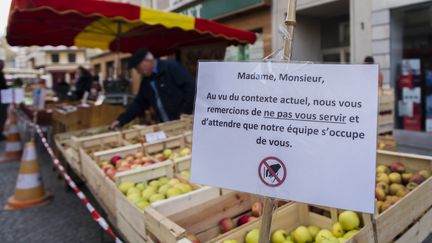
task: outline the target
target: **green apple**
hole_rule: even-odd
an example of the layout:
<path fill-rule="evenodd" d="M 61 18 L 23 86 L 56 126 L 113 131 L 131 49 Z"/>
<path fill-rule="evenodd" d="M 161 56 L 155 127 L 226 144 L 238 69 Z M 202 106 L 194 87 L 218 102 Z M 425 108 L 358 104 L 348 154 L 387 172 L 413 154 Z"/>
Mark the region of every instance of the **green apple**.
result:
<path fill-rule="evenodd" d="M 151 204 L 152 203 L 157 202 L 157 201 L 161 201 L 165 199 L 165 196 L 161 194 L 155 194 L 151 196 L 149 200 Z"/>
<path fill-rule="evenodd" d="M 333 224 L 332 228 L 332 232 L 333 236 L 338 237 L 336 238 L 342 237 L 345 233 L 343 229 L 341 224 L 338 222 L 337 222 Z"/>
<path fill-rule="evenodd" d="M 348 232 L 344 235 L 343 239 L 344 238 L 347 240 L 351 238 L 353 236 L 359 231 L 357 230 L 352 230 Z"/>
<path fill-rule="evenodd" d="M 245 240 L 245 243 L 259 243 L 259 231 L 258 229 L 254 229 L 250 231 L 246 234 Z"/>
<path fill-rule="evenodd" d="M 313 226 L 309 226 L 308 229 L 310 233 L 311 234 L 313 239 L 315 239 L 316 236 L 320 230 L 320 228 L 316 226 L 312 225 Z"/>
<path fill-rule="evenodd" d="M 308 230 L 305 226 L 299 226 L 294 232 L 294 240 L 298 243 L 306 243 L 313 242 L 313 240 L 312 236 Z"/>
<path fill-rule="evenodd" d="M 283 243 L 288 236 L 289 235 L 288 232 L 282 229 L 278 229 L 280 230 L 276 230 L 272 235 L 271 240 L 272 243 Z"/>
<path fill-rule="evenodd" d="M 286 239 L 286 240 L 282 242 L 284 243 L 296 243 L 294 241 L 290 239 Z"/>
<path fill-rule="evenodd" d="M 359 217 L 356 212 L 350 211 L 343 211 L 339 216 L 339 220 L 338 220 L 341 225 L 343 229 L 343 230 L 348 231 L 356 229 L 360 226 L 360 221 Z"/>
<path fill-rule="evenodd" d="M 180 183 L 180 181 L 179 180 L 174 178 L 174 179 L 169 180 L 169 182 L 168 182 L 171 186 L 175 186 L 175 185 Z"/>
<path fill-rule="evenodd" d="M 180 174 L 182 177 L 188 180 L 190 179 L 190 171 L 189 170 L 184 170 L 186 171 L 182 171 Z"/>
<path fill-rule="evenodd" d="M 159 187 L 158 192 L 159 194 L 163 194 L 165 195 L 169 188 L 170 189 L 172 186 L 168 184 L 164 184 L 166 185 L 161 185 L 163 186 Z"/>
<path fill-rule="evenodd" d="M 154 180 L 149 183 L 150 186 L 158 188 L 159 187 L 159 183 L 158 180 Z"/>
<path fill-rule="evenodd" d="M 166 196 L 169 198 L 177 196 L 183 193 L 177 188 L 173 187 L 171 188 L 169 188 L 166 193 Z"/>
<path fill-rule="evenodd" d="M 140 194 L 141 192 L 140 190 L 134 187 L 132 187 L 128 189 L 126 195 L 135 194 Z"/>
<path fill-rule="evenodd" d="M 238 243 L 237 240 L 224 240 L 223 243 Z"/>
<path fill-rule="evenodd" d="M 338 237 L 339 243 L 345 243 L 347 240 L 345 238 L 341 237 L 339 239 Z"/>
<path fill-rule="evenodd" d="M 138 190 L 142 191 L 147 188 L 147 185 L 144 183 L 137 183 L 135 186 L 135 188 L 140 189 Z"/>
<path fill-rule="evenodd" d="M 150 205 L 148 201 L 142 199 L 136 202 L 135 203 L 135 204 L 138 208 L 143 209 L 149 206 Z"/>
<path fill-rule="evenodd" d="M 191 149 L 187 148 L 182 149 L 179 153 L 180 157 L 183 157 L 191 154 L 192 150 L 191 152 Z"/>
<path fill-rule="evenodd" d="M 126 194 L 129 189 L 135 186 L 135 183 L 131 182 L 123 182 L 119 184 L 118 189 L 124 194 Z"/>
<path fill-rule="evenodd" d="M 158 180 L 158 185 L 161 186 L 167 184 L 169 181 L 170 180 L 166 177 L 160 177 Z"/>
<path fill-rule="evenodd" d="M 339 240 L 336 238 L 334 237 L 330 237 L 332 238 L 327 238 L 322 241 L 321 243 L 339 243 Z"/>
<path fill-rule="evenodd" d="M 322 243 L 322 241 L 326 240 L 324 239 L 334 238 L 333 234 L 328 230 L 326 229 L 324 229 L 320 230 L 316 236 L 315 240 L 316 242 L 317 243 Z"/>
<path fill-rule="evenodd" d="M 153 188 L 155 187 L 149 187 L 147 188 L 143 191 L 141 195 L 144 200 L 149 200 L 152 195 L 156 194 L 156 189 Z"/>
<path fill-rule="evenodd" d="M 142 200 L 142 198 L 140 194 L 131 194 L 127 196 L 127 200 L 132 203 L 134 203 L 140 200 Z"/>
<path fill-rule="evenodd" d="M 166 149 L 163 151 L 163 155 L 167 158 L 168 158 L 172 155 L 173 151 L 170 149 Z"/>
<path fill-rule="evenodd" d="M 182 183 L 178 183 L 180 184 L 176 184 L 174 187 L 179 189 L 182 193 L 182 194 L 192 191 L 192 187 L 188 184 Z"/>

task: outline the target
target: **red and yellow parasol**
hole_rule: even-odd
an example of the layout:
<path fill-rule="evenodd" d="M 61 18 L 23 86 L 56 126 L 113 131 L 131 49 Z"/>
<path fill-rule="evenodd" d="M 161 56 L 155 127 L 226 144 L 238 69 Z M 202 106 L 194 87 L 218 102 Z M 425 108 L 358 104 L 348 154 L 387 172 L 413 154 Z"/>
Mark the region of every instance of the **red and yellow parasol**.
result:
<path fill-rule="evenodd" d="M 7 39 L 10 45 L 14 46 L 51 45 L 55 46 L 62 45 L 104 49 L 113 51 L 132 52 L 141 47 L 146 47 L 158 56 L 174 53 L 180 47 L 222 42 L 233 45 L 254 43 L 257 37 L 254 33 L 237 29 L 216 23 L 211 21 L 170 12 L 165 12 L 147 8 L 142 8 L 129 4 L 96 0 L 13 0 L 12 2 L 7 31 Z"/>

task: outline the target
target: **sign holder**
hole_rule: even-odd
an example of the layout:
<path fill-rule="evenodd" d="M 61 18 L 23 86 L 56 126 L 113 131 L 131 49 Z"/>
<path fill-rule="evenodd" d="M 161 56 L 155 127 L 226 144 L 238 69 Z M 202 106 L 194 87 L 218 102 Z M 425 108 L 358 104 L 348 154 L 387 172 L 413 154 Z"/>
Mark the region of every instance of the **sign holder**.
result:
<path fill-rule="evenodd" d="M 297 0 L 287 0 L 287 13 L 285 21 L 286 29 L 286 36 L 284 36 L 283 59 L 285 61 L 291 61 L 292 56 L 293 40 L 294 30 L 296 23 L 296 12 Z M 264 200 L 264 204 L 263 213 L 261 219 L 261 223 L 259 231 L 259 243 L 270 242 L 271 226 L 273 213 L 277 206 L 277 201 L 275 198 L 265 197 Z M 376 223 L 376 219 L 374 214 L 370 214 L 370 217 L 373 231 L 374 243 L 378 243 L 377 228 Z"/>

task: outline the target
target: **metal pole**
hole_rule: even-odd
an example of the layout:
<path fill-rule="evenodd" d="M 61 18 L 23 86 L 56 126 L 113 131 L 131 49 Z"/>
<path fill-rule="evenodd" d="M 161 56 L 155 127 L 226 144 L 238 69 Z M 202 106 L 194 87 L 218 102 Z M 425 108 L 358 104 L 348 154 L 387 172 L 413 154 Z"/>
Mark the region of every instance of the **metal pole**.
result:
<path fill-rule="evenodd" d="M 119 77 L 121 68 L 120 53 L 121 44 L 122 26 L 122 20 L 118 20 L 117 23 L 116 43 L 116 58 L 114 68 L 114 78 L 116 81 Z"/>
<path fill-rule="evenodd" d="M 288 4 L 287 9 L 287 14 L 286 18 L 285 23 L 287 30 L 288 36 L 285 37 L 284 48 L 283 60 L 290 61 L 292 56 L 293 37 L 295 24 L 296 24 L 296 10 L 297 0 L 287 0 Z M 263 213 L 261 220 L 259 239 L 259 243 L 266 243 L 270 242 L 271 226 L 273 212 L 276 207 L 276 200 L 273 198 L 265 198 Z"/>

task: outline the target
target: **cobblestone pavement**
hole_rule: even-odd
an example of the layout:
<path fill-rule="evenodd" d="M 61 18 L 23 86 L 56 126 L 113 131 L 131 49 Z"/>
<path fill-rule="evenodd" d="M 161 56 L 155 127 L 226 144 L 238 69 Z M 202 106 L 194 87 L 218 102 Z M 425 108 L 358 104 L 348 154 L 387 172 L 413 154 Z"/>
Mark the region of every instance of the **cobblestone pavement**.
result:
<path fill-rule="evenodd" d="M 45 205 L 32 208 L 12 211 L 5 211 L 3 209 L 8 197 L 14 193 L 16 180 L 19 167 L 19 162 L 0 163 L 0 243 L 40 243 L 62 242 L 66 243 L 71 242 L 75 243 L 80 242 L 112 242 L 110 236 L 103 232 L 97 223 L 93 220 L 85 207 L 76 195 L 71 191 L 66 191 L 66 187 L 64 181 L 59 179 L 57 172 L 54 172 L 52 164 L 44 148 L 38 145 L 37 148 L 42 177 L 46 190 L 55 196 L 52 201 Z M 0 143 L 0 155 L 4 150 L 4 143 Z M 89 196 L 88 191 L 83 187 L 84 193 Z"/>

